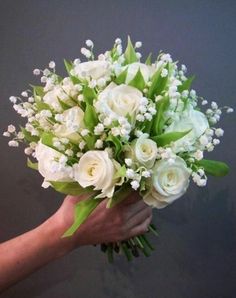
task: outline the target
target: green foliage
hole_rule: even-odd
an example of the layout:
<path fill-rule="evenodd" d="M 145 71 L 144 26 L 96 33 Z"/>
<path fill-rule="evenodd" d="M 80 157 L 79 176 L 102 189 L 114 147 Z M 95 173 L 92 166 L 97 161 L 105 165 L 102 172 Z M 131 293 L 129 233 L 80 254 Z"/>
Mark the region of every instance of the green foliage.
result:
<path fill-rule="evenodd" d="M 151 65 L 152 63 L 151 58 L 152 60 L 152 53 L 150 53 L 146 59 L 145 64 L 147 65 Z"/>
<path fill-rule="evenodd" d="M 37 96 L 43 97 L 45 93 L 43 88 L 42 86 L 30 85 L 33 89 L 33 92 L 34 98 Z"/>
<path fill-rule="evenodd" d="M 95 149 L 94 148 L 96 140 L 96 136 L 93 134 L 89 134 L 83 137 L 89 150 Z"/>
<path fill-rule="evenodd" d="M 92 188 L 88 187 L 89 188 L 85 188 L 81 187 L 79 183 L 75 182 L 70 182 L 52 181 L 48 181 L 55 190 L 61 193 L 74 196 L 78 196 L 84 194 L 88 194 L 92 192 L 93 192 Z"/>
<path fill-rule="evenodd" d="M 98 122 L 98 118 L 94 107 L 88 103 L 87 102 L 86 107 L 84 115 L 84 122 L 87 128 L 92 132 L 93 132 L 94 128 L 97 124 Z"/>
<path fill-rule="evenodd" d="M 53 142 L 53 138 L 56 136 L 49 132 L 43 132 L 41 136 L 41 142 L 45 145 L 52 148 L 53 149 L 59 152 L 60 152 L 55 146 L 54 148 Z"/>
<path fill-rule="evenodd" d="M 156 142 L 158 146 L 162 147 L 167 145 L 182 138 L 190 132 L 192 130 L 187 130 L 189 131 L 177 132 L 169 132 L 161 134 L 157 136 L 152 137 L 152 139 Z"/>
<path fill-rule="evenodd" d="M 153 121 L 152 131 L 154 136 L 161 134 L 162 132 L 163 127 L 164 123 L 164 115 L 163 117 L 164 112 L 167 107 L 169 103 L 169 102 L 168 98 L 164 98 L 159 101 L 158 101 L 156 105 L 157 113 Z"/>
<path fill-rule="evenodd" d="M 37 142 L 39 141 L 39 137 L 37 136 L 32 136 L 30 132 L 28 132 L 25 128 L 20 126 L 21 131 L 24 135 L 24 139 L 28 142 L 30 143 L 33 142 Z"/>
<path fill-rule="evenodd" d="M 93 101 L 96 97 L 96 93 L 95 93 L 94 89 L 91 88 L 87 86 L 85 86 L 83 90 L 83 94 L 85 102 L 91 104 L 89 105 L 93 105 Z"/>
<path fill-rule="evenodd" d="M 108 200 L 107 204 L 107 208 L 111 208 L 123 201 L 126 197 L 128 197 L 131 192 L 133 191 L 129 184 L 124 184 L 114 193 L 113 197 Z"/>
<path fill-rule="evenodd" d="M 32 162 L 28 157 L 27 160 L 27 166 L 32 169 L 34 170 L 38 170 L 38 163 L 36 163 Z"/>
<path fill-rule="evenodd" d="M 115 147 L 115 156 L 118 160 L 119 158 L 119 156 L 122 150 L 122 144 L 119 138 L 115 136 L 111 135 L 110 135 L 106 138 L 106 142 L 111 142 Z"/>
<path fill-rule="evenodd" d="M 124 55 L 126 64 L 130 64 L 138 61 L 138 59 L 134 48 L 131 41 L 130 37 L 128 36 L 127 48 L 126 49 Z"/>
<path fill-rule="evenodd" d="M 186 80 L 182 83 L 184 84 L 178 86 L 178 91 L 181 92 L 185 90 L 189 90 L 191 86 L 193 81 L 195 78 L 195 76 L 192 76 L 190 77 Z"/>
<path fill-rule="evenodd" d="M 127 66 L 115 79 L 115 83 L 119 85 L 122 84 L 124 84 L 126 80 L 128 70 Z"/>
<path fill-rule="evenodd" d="M 69 75 L 71 79 L 74 84 L 78 84 L 82 82 L 79 80 L 80 79 L 74 76 L 70 74 L 72 73 L 70 73 L 73 67 L 73 63 L 72 62 L 65 59 L 64 60 L 64 64 L 68 74 Z"/>
<path fill-rule="evenodd" d="M 92 212 L 103 200 L 104 199 L 95 199 L 93 196 L 89 198 L 84 200 L 83 200 L 76 204 L 75 209 L 75 217 L 74 222 L 70 228 L 64 233 L 63 237 L 68 237 L 74 234 L 81 224 L 85 223 L 84 222 Z"/>
<path fill-rule="evenodd" d="M 145 85 L 146 84 L 142 74 L 140 70 L 141 69 L 139 69 L 134 77 L 129 83 L 129 85 L 134 87 L 140 90 L 141 92 L 144 89 Z"/>
<path fill-rule="evenodd" d="M 126 166 L 124 165 L 120 167 L 117 171 L 114 176 L 114 179 L 121 178 L 121 177 L 125 177 L 126 173 Z"/>
<path fill-rule="evenodd" d="M 229 171 L 229 167 L 226 163 L 218 161 L 212 160 L 203 159 L 199 161 L 196 161 L 195 164 L 200 167 L 203 167 L 206 173 L 213 176 L 221 177 L 227 175 Z"/>
<path fill-rule="evenodd" d="M 63 110 L 66 110 L 71 108 L 71 106 L 67 104 L 58 97 L 57 98 L 60 105 Z"/>
<path fill-rule="evenodd" d="M 167 67 L 162 67 L 156 71 L 151 80 L 151 85 L 148 92 L 148 97 L 152 99 L 154 99 L 155 96 L 160 95 L 165 88 L 168 81 L 168 74 L 166 77 L 162 77 L 161 74 L 163 69 L 166 68 L 168 71 L 169 73 L 169 63 L 165 66 Z"/>

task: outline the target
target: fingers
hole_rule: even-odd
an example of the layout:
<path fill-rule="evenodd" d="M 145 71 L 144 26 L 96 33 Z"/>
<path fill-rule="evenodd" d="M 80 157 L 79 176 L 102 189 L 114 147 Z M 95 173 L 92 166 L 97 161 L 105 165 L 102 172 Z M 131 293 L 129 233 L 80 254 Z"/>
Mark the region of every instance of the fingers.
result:
<path fill-rule="evenodd" d="M 126 206 L 125 207 L 127 211 L 127 220 L 128 220 L 133 217 L 138 213 L 143 210 L 148 208 L 148 207 L 144 202 L 143 200 L 139 200 L 139 201 L 132 204 L 130 204 Z"/>
<path fill-rule="evenodd" d="M 142 222 L 142 223 L 136 226 L 132 229 L 131 230 L 128 238 L 129 238 L 139 235 L 143 234 L 148 231 L 148 227 L 150 224 L 152 219 L 152 215 L 148 217 Z"/>
<path fill-rule="evenodd" d="M 152 216 L 152 209 L 150 207 L 146 206 L 145 208 L 141 209 L 142 210 L 138 212 L 132 217 L 127 221 L 127 225 L 129 228 L 133 228 L 142 224 L 145 220 L 151 216 Z"/>

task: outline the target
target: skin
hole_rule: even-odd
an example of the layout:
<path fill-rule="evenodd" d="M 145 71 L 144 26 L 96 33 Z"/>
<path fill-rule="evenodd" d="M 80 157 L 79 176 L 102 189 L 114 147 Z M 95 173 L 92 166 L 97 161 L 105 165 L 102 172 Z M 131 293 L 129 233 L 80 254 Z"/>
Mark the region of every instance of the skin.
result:
<path fill-rule="evenodd" d="M 110 209 L 106 209 L 106 199 L 101 203 L 81 226 L 72 237 L 60 238 L 63 234 L 70 226 L 73 222 L 75 204 L 80 201 L 87 198 L 85 196 L 75 197 L 71 196 L 67 196 L 59 209 L 47 220 L 39 226 L 32 230 L 8 241 L 0 244 L 0 292 L 17 282 L 23 279 L 35 271 L 47 264 L 67 254 L 76 248 L 86 245 L 114 242 L 124 240 L 143 233 L 147 230 L 152 218 L 152 210 L 139 198 L 137 194 L 133 193 L 128 198 L 118 205 Z"/>

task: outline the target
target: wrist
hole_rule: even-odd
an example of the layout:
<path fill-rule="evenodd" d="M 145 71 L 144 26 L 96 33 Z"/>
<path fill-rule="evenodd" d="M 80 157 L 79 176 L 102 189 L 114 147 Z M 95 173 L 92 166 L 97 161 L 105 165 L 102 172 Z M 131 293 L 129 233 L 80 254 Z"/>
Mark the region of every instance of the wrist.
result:
<path fill-rule="evenodd" d="M 62 223 L 61 225 L 56 219 L 54 214 L 52 217 L 51 217 L 42 224 L 37 228 L 38 232 L 43 243 L 45 243 L 45 249 L 47 249 L 48 253 L 51 255 L 52 259 L 56 259 L 61 257 L 65 255 L 70 252 L 73 248 L 73 244 L 70 238 L 64 238 L 62 237 L 65 231 L 64 231 Z"/>

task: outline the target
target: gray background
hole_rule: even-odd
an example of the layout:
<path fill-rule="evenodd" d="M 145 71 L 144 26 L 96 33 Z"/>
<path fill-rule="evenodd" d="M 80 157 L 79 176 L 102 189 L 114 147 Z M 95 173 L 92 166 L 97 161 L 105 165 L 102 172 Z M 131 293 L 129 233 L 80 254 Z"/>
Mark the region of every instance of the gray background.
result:
<path fill-rule="evenodd" d="M 53 58 L 58 64 L 58 71 L 63 72 L 62 59 L 78 57 L 86 39 L 91 38 L 95 43 L 97 53 L 110 48 L 116 37 L 126 38 L 129 33 L 133 40 L 142 40 L 144 44 L 142 51 L 145 56 L 149 51 L 156 52 L 162 49 L 171 53 L 175 59 L 187 65 L 190 73 L 198 74 L 194 86 L 200 94 L 210 100 L 217 100 L 222 105 L 228 104 L 235 107 L 236 93 L 235 89 L 236 67 L 236 2 L 227 0 L 217 1 L 186 0 L 182 1 L 87 1 L 22 1 L 0 0 L 0 128 L 2 132 L 9 123 L 18 123 L 19 119 L 11 107 L 8 97 L 17 94 L 27 87 L 27 82 L 35 82 L 31 71 L 36 67 L 44 67 Z M 210 178 L 207 188 L 200 189 L 192 184 L 186 196 L 162 211 L 155 212 L 155 221 L 160 231 L 160 239 L 154 239 L 156 250 L 151 258 L 146 259 L 142 257 L 129 264 L 121 258 L 117 259 L 114 265 L 108 265 L 105 256 L 96 248 L 81 248 L 60 260 L 49 265 L 8 290 L 2 297 L 31 297 L 58 298 L 83 297 L 176 298 L 194 297 L 233 298 L 236 294 L 236 243 L 235 166 L 235 115 L 225 116 L 222 125 L 226 130 L 222 145 L 211 154 L 211 158 L 222 159 L 231 164 L 231 174 L 223 179 Z M 0 196 L 0 241 L 4 241 L 36 226 L 50 216 L 60 206 L 63 197 L 53 191 L 40 189 L 41 177 L 25 166 L 25 157 L 21 149 L 8 149 L 6 138 L 0 137 L 0 175 L 1 179 Z"/>

